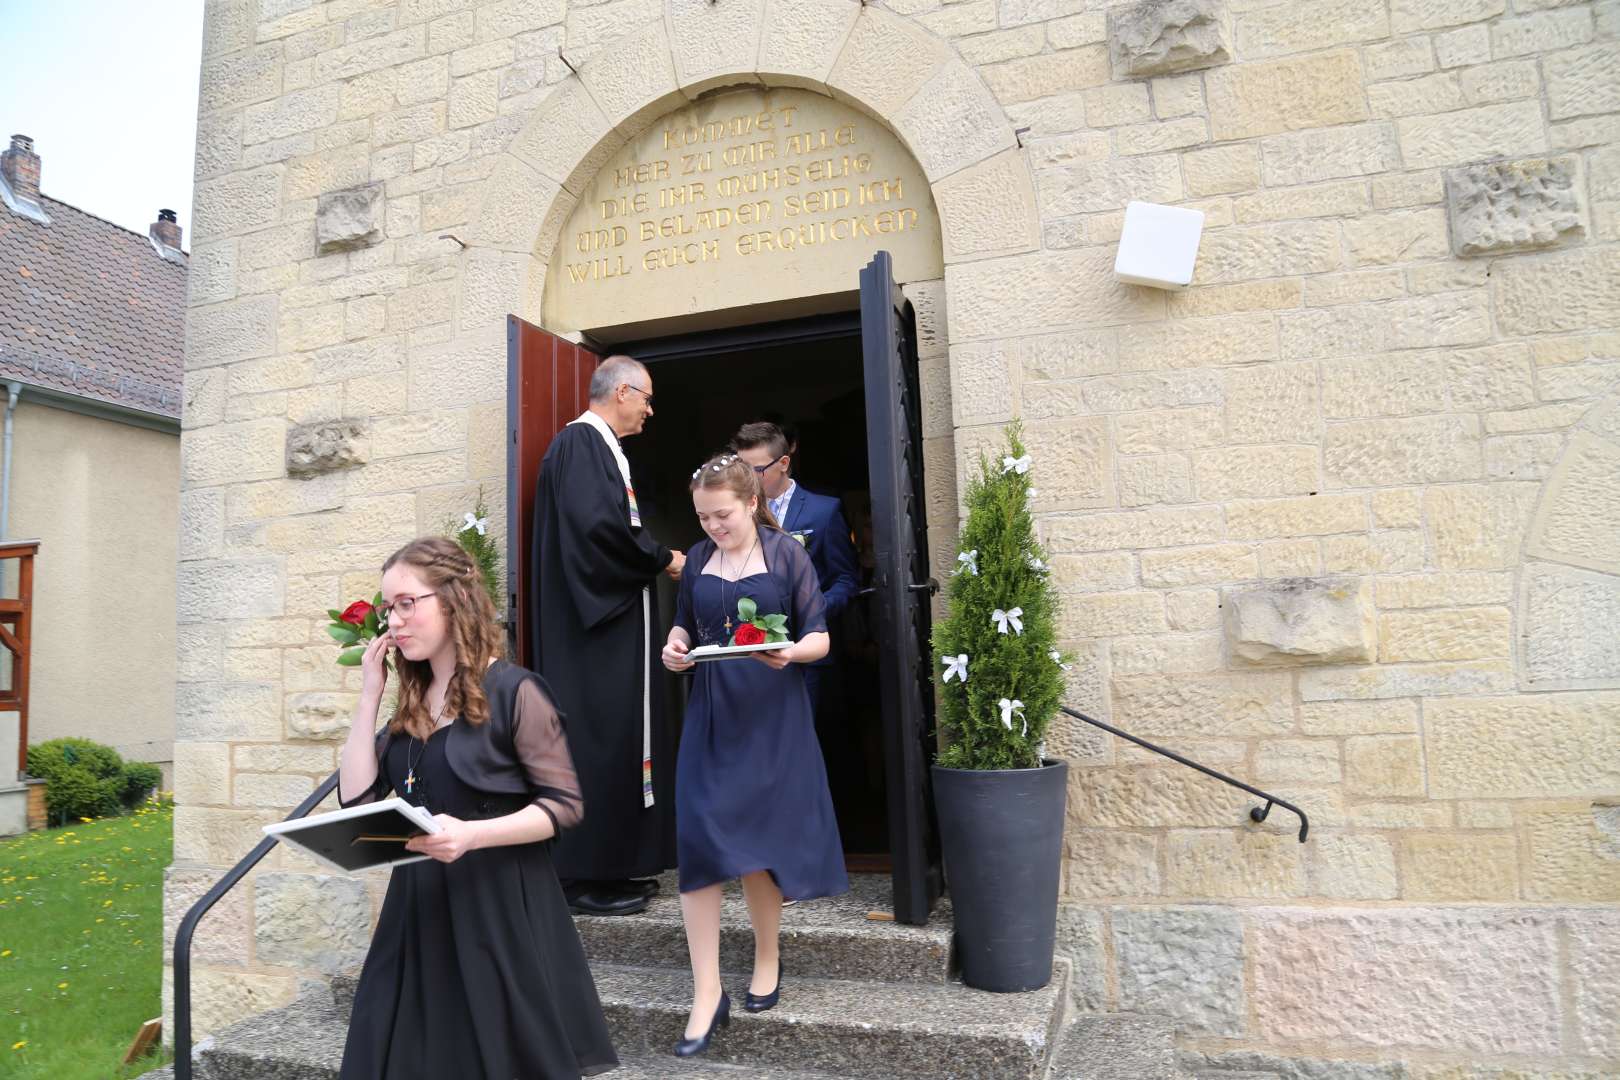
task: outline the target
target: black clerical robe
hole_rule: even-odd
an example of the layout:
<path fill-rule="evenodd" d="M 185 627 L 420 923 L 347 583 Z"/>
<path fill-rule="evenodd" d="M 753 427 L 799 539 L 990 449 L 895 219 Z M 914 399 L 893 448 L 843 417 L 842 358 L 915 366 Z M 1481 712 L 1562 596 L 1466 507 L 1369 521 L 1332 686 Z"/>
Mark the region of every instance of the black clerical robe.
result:
<path fill-rule="evenodd" d="M 653 875 L 674 866 L 673 735 L 665 714 L 658 659 L 655 578 L 672 560 L 672 552 L 631 519 L 631 494 L 602 432 L 586 422 L 566 425 L 547 448 L 537 483 L 530 583 L 533 637 L 529 666 L 544 676 L 562 713 L 584 802 L 584 821 L 560 837 L 552 858 L 560 878 L 613 880 Z M 650 749 L 650 786 L 644 786 L 643 763 Z"/>

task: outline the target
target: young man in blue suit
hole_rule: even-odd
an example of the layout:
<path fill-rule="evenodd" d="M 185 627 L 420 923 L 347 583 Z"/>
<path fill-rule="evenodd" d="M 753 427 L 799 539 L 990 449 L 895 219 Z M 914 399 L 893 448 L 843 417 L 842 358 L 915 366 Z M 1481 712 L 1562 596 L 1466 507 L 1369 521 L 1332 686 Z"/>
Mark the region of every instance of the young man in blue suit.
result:
<path fill-rule="evenodd" d="M 731 450 L 756 470 L 771 510 L 784 529 L 805 545 L 819 578 L 830 629 L 857 591 L 857 559 L 838 499 L 809 491 L 793 479 L 789 442 L 779 425 L 767 422 L 754 422 L 743 425 L 732 439 Z M 804 668 L 813 711 L 819 702 L 820 684 L 827 666 L 834 663 L 835 650 L 830 650 L 826 658 Z"/>

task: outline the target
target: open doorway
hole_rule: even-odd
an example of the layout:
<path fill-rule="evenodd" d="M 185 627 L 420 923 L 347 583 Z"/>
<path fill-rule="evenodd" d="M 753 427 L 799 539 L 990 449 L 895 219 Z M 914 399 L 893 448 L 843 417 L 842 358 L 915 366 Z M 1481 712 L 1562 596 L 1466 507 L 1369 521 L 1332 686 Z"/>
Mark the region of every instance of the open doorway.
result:
<path fill-rule="evenodd" d="M 650 365 L 657 409 L 644 434 L 625 443 L 645 521 L 664 544 L 684 550 L 703 537 L 689 500 L 690 472 L 726 444 L 738 427 L 752 420 L 770 420 L 782 426 L 797 447 L 792 459 L 793 478 L 808 489 L 840 498 L 857 556 L 860 589 L 869 587 L 874 566 L 863 364 L 858 322 L 852 314 L 755 328 L 751 334 L 615 346 Z M 852 870 L 887 870 L 889 851 L 878 647 L 868 596 L 858 596 L 830 625 L 834 663 L 826 670 L 816 724 L 848 864 Z M 673 615 L 673 586 L 665 584 L 662 634 Z M 672 692 L 678 706 L 686 691 L 685 680 L 676 680 Z"/>

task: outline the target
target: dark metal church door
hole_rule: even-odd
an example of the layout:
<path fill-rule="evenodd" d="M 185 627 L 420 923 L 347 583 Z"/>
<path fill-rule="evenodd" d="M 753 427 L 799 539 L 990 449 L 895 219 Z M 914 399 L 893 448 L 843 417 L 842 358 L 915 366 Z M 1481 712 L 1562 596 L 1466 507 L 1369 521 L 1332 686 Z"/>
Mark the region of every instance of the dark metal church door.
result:
<path fill-rule="evenodd" d="M 930 597 L 939 587 L 929 574 L 914 309 L 894 281 L 891 255 L 880 251 L 860 274 L 860 311 L 875 570 L 873 581 L 878 638 L 884 643 L 880 665 L 884 749 L 895 919 L 903 923 L 923 925 L 942 888 L 941 864 L 932 808 L 930 777 L 934 738 Z"/>

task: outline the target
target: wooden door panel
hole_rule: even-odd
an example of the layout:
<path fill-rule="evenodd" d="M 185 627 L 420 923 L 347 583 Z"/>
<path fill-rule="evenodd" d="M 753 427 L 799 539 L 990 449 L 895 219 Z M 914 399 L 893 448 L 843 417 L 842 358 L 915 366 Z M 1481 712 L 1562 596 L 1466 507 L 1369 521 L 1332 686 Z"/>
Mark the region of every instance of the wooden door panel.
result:
<path fill-rule="evenodd" d="M 508 316 L 507 606 L 508 634 L 516 663 L 530 664 L 531 620 L 527 582 L 532 555 L 534 499 L 541 462 L 551 441 L 562 428 L 585 411 L 589 401 L 589 381 L 601 357 L 588 349 L 550 333 L 515 316 Z"/>

